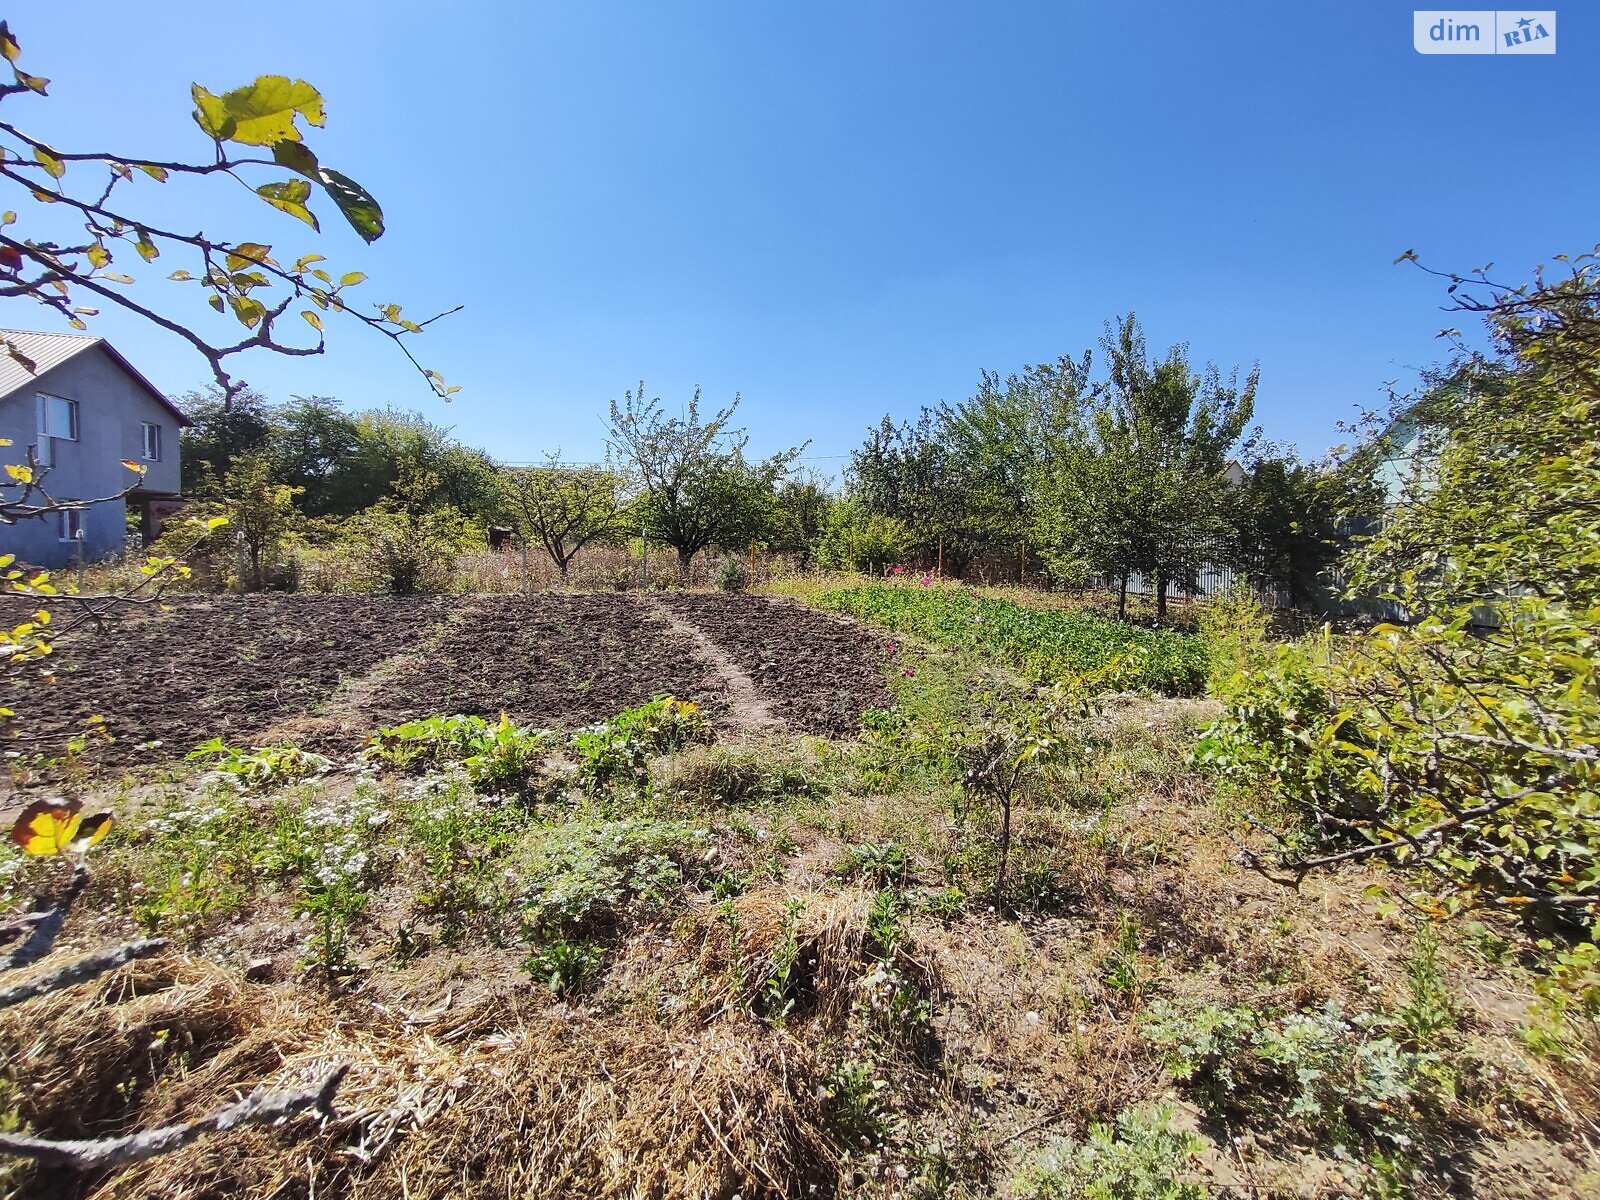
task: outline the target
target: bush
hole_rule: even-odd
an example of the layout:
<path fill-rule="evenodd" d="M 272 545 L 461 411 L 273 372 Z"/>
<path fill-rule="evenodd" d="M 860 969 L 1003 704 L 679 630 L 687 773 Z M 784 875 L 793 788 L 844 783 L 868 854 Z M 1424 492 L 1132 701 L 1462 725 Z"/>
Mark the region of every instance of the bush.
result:
<path fill-rule="evenodd" d="M 481 538 L 467 519 L 454 509 L 447 508 L 420 514 L 388 505 L 379 505 L 359 513 L 343 526 L 339 546 L 352 563 L 359 581 L 366 587 L 406 595 L 448 591 L 460 552 L 481 543 Z"/>
<path fill-rule="evenodd" d="M 896 518 L 868 511 L 858 503 L 846 500 L 835 505 L 828 517 L 817 546 L 816 561 L 824 568 L 853 570 L 866 573 L 880 573 L 890 565 L 902 562 L 916 542 L 910 528 Z"/>
<path fill-rule="evenodd" d="M 1487 902 L 1517 905 L 1534 928 L 1572 937 L 1587 923 L 1591 941 L 1600 886 L 1600 504 L 1600 441 L 1573 431 L 1600 428 L 1600 316 L 1592 258 L 1567 282 L 1493 297 L 1491 327 L 1502 354 L 1494 362 L 1468 362 L 1417 403 L 1401 422 L 1445 431 L 1442 453 L 1417 478 L 1381 531 L 1349 557 L 1346 568 L 1355 594 L 1382 600 L 1404 623 L 1381 624 L 1364 635 L 1281 650 L 1265 671 L 1237 678 L 1224 690 L 1225 712 L 1202 742 L 1201 760 L 1282 796 L 1300 817 L 1299 828 L 1284 830 L 1283 863 L 1297 871 L 1378 854 L 1415 871 L 1413 902 L 1436 915 Z M 1292 852 L 1308 835 L 1319 843 L 1315 857 Z"/>
<path fill-rule="evenodd" d="M 742 593 L 747 588 L 748 576 L 743 560 L 736 555 L 730 554 L 723 556 L 719 563 L 714 579 L 715 585 L 720 591 L 728 593 Z"/>

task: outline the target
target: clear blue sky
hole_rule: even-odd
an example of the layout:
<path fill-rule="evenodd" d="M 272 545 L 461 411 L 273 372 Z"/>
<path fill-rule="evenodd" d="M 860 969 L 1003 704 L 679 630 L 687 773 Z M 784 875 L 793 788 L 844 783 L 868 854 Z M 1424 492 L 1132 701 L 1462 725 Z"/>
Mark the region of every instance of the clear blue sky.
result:
<path fill-rule="evenodd" d="M 640 379 L 675 406 L 699 383 L 712 403 L 743 393 L 742 417 L 761 451 L 809 439 L 816 467 L 834 472 L 876 417 L 971 394 L 981 367 L 1008 371 L 1092 345 L 1109 315 L 1136 309 L 1154 345 L 1190 341 L 1196 358 L 1263 367 L 1258 416 L 1269 434 L 1316 452 L 1338 439 L 1334 426 L 1440 355 L 1442 284 L 1392 260 L 1407 247 L 1451 270 L 1496 261 L 1508 276 L 1600 240 L 1593 81 L 1600 70 L 1600 19 L 1593 0 L 1561 7 L 1555 57 L 1420 56 L 1412 49 L 1410 5 L 1227 3 L 668 2 L 249 5 L 147 3 L 136 24 L 119 5 L 49 1 L 12 6 L 25 67 L 54 79 L 49 101 L 8 100 L 6 116 L 67 148 L 204 156 L 207 146 L 188 118 L 191 79 L 220 91 L 268 71 L 306 78 L 324 91 L 330 123 L 309 142 L 383 202 L 391 232 L 369 250 L 324 206 L 324 236 L 250 201 L 200 194 L 208 234 L 273 241 L 282 257 L 315 250 L 371 276 L 366 298 L 402 302 L 411 315 L 465 303 L 467 308 L 417 341 L 418 355 L 464 389 L 452 405 L 438 403 L 382 339 L 335 327 L 325 358 L 249 361 L 240 373 L 275 399 L 326 393 L 356 407 L 394 403 L 419 409 L 508 461 L 559 447 L 580 459 L 599 452 L 606 403 Z M 171 337 L 110 315 L 93 324 L 169 392 L 203 383 L 205 365 Z M 50 327 L 45 310 L 7 300 L 0 323 Z"/>

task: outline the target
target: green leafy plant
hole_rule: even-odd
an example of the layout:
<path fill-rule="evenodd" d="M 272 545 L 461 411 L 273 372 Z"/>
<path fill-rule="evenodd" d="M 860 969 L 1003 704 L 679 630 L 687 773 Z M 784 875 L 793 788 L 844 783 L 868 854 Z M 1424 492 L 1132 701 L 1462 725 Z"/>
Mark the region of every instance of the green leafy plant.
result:
<path fill-rule="evenodd" d="M 706 832 L 685 822 L 638 820 L 606 822 L 571 821 L 533 834 L 523 871 L 524 931 L 529 938 L 541 942 L 557 936 L 586 938 L 612 931 L 631 915 L 655 912 L 705 873 Z"/>
<path fill-rule="evenodd" d="M 800 915 L 805 903 L 795 896 L 785 901 L 780 934 L 772 949 L 770 967 L 762 988 L 763 1011 L 769 1019 L 780 1024 L 793 1012 L 797 1003 L 796 991 L 796 968 L 800 955 L 801 945 L 798 932 Z"/>
<path fill-rule="evenodd" d="M 414 771 L 433 769 L 458 762 L 474 785 L 488 792 L 526 793 L 533 789 L 544 768 L 545 758 L 556 743 L 550 731 L 514 724 L 504 712 L 495 723 L 473 715 L 434 716 L 384 728 L 368 740 L 367 756 L 375 761 Z"/>
<path fill-rule="evenodd" d="M 668 753 L 707 736 L 709 730 L 697 704 L 663 694 L 642 705 L 624 711 L 605 723 L 573 733 L 569 746 L 577 759 L 579 780 L 592 791 L 598 791 L 619 780 L 626 780 L 642 793 L 650 784 L 649 762 L 652 756 Z"/>
<path fill-rule="evenodd" d="M 1226 711 L 1201 743 L 1200 760 L 1287 804 L 1280 841 L 1256 863 L 1293 874 L 1379 856 L 1406 869 L 1401 894 L 1424 914 L 1438 917 L 1484 903 L 1519 909 L 1534 936 L 1559 932 L 1569 942 L 1588 938 L 1600 887 L 1600 622 L 1600 442 L 1572 434 L 1600 424 L 1600 312 L 1594 301 L 1599 270 L 1592 255 L 1574 260 L 1569 279 L 1514 288 L 1461 279 L 1488 320 L 1496 354 L 1466 359 L 1445 374 L 1366 449 L 1375 470 L 1399 470 L 1398 437 L 1427 433 L 1427 446 L 1380 531 L 1353 551 L 1345 565 L 1353 597 L 1382 607 L 1391 619 L 1359 635 L 1282 648 L 1262 670 L 1235 677 L 1222 691 Z"/>
<path fill-rule="evenodd" d="M 1204 642 L 1196 636 L 1164 630 L 1145 630 L 1085 613 L 1035 608 L 1004 600 L 985 599 L 966 589 L 941 585 L 877 584 L 822 593 L 816 600 L 823 607 L 1010 665 L 1047 682 L 1068 682 L 1093 674 L 1113 687 L 1189 696 L 1204 691 L 1211 661 Z"/>
<path fill-rule="evenodd" d="M 281 784 L 291 780 L 323 774 L 332 768 L 332 763 L 326 757 L 303 750 L 292 744 L 244 749 L 228 745 L 218 736 L 196 747 L 186 756 L 189 761 L 204 762 L 211 768 L 236 781 L 243 790 Z"/>
<path fill-rule="evenodd" d="M 1174 1110 L 1168 1105 L 1151 1109 L 1123 1111 L 1111 1124 L 1092 1124 L 1087 1138 L 1079 1142 L 1054 1138 L 1012 1182 L 1012 1193 L 1023 1200 L 1199 1200 L 1207 1194 L 1204 1184 L 1193 1177 L 1193 1160 L 1205 1144 L 1195 1133 L 1173 1129 Z"/>
<path fill-rule="evenodd" d="M 535 949 L 525 961 L 525 968 L 535 980 L 543 984 L 556 998 L 566 998 L 577 992 L 603 959 L 604 949 L 593 944 L 556 939 Z"/>
<path fill-rule="evenodd" d="M 744 561 L 736 554 L 727 554 L 719 561 L 714 578 L 715 585 L 720 591 L 730 593 L 741 593 L 745 591 L 749 581 L 748 574 Z"/>
<path fill-rule="evenodd" d="M 910 862 L 906 849 L 902 844 L 893 841 L 879 842 L 864 841 L 846 848 L 836 870 L 840 875 L 853 880 L 871 883 L 881 886 L 897 884 L 905 880 L 909 872 Z"/>

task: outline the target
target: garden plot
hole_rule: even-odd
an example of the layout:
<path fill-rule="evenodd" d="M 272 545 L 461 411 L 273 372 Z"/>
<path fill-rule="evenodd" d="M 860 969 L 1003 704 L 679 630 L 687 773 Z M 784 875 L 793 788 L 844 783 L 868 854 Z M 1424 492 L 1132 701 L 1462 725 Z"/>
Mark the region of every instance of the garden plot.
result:
<path fill-rule="evenodd" d="M 102 630 L 85 629 L 62 641 L 47 661 L 55 676 L 54 684 L 31 679 L 5 701 L 21 715 L 22 727 L 14 746 L 24 753 L 58 749 L 93 716 L 102 716 L 114 742 L 92 740 L 87 750 L 93 762 L 124 766 L 169 761 L 211 737 L 245 743 L 279 720 L 310 710 L 328 698 L 344 680 L 360 676 L 406 647 L 447 612 L 443 599 L 307 595 L 259 595 L 255 596 L 175 600 L 163 609 L 148 609 L 122 616 Z"/>
<path fill-rule="evenodd" d="M 598 721 L 664 693 L 718 708 L 723 686 L 715 672 L 695 655 L 691 642 L 673 632 L 665 620 L 626 595 L 545 594 L 535 597 L 483 596 L 465 603 L 445 635 L 423 650 L 375 691 L 367 707 L 368 729 L 442 712 L 494 717 L 503 712 L 521 722 L 568 727 Z"/>
<path fill-rule="evenodd" d="M 776 717 L 801 731 L 830 736 L 851 736 L 860 731 L 862 712 L 893 704 L 880 664 L 883 642 L 864 628 L 788 602 L 761 597 L 684 593 L 662 597 L 661 602 L 671 612 L 701 629 L 753 683 Z"/>
<path fill-rule="evenodd" d="M 171 762 L 212 737 L 237 746 L 290 742 L 335 758 L 350 754 L 378 727 L 438 714 L 467 714 L 569 729 L 600 720 L 665 693 L 701 703 L 719 723 L 737 725 L 727 700 L 736 683 L 779 723 L 801 732 L 847 736 L 859 729 L 862 711 L 891 703 L 878 660 L 878 638 L 847 621 L 760 597 L 689 594 L 654 600 L 614 594 L 544 594 L 460 599 L 371 596 L 275 595 L 176 600 L 168 606 L 127 612 L 101 630 L 85 629 L 61 641 L 49 661 L 56 683 L 30 683 L 8 700 L 23 717 L 17 751 L 55 753 L 96 714 L 115 740 L 90 739 L 83 756 L 90 765 L 125 767 Z"/>

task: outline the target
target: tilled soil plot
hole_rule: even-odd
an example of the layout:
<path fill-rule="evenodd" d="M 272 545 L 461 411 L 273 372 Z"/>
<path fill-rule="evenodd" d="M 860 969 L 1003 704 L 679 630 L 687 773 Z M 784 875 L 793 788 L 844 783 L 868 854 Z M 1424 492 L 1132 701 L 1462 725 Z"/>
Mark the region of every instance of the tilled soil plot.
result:
<path fill-rule="evenodd" d="M 626 595 L 545 594 L 534 597 L 479 596 L 465 602 L 442 638 L 375 688 L 364 709 L 370 727 L 441 713 L 462 713 L 493 717 L 503 711 L 519 721 L 566 727 L 599 721 L 665 692 L 718 709 L 724 692 L 720 678 L 662 618 Z"/>
<path fill-rule="evenodd" d="M 859 625 L 781 600 L 755 596 L 686 593 L 661 596 L 659 601 L 673 613 L 699 627 L 751 678 L 775 715 L 795 727 L 818 735 L 851 736 L 860 731 L 862 712 L 894 703 L 884 679 L 881 663 L 883 640 Z"/>
<path fill-rule="evenodd" d="M 103 716 L 115 742 L 92 742 L 86 758 L 95 763 L 124 766 L 173 760 L 214 735 L 242 745 L 278 721 L 313 709 L 348 678 L 362 676 L 386 658 L 408 648 L 448 611 L 445 599 L 311 595 L 256 595 L 174 599 L 164 612 L 153 607 L 125 613 L 104 630 L 85 629 L 59 641 L 48 661 L 57 678 L 51 685 L 32 678 L 0 700 L 18 711 L 21 735 L 14 744 L 19 749 L 53 753 L 93 715 Z"/>

